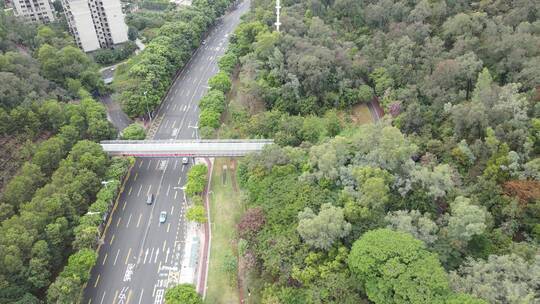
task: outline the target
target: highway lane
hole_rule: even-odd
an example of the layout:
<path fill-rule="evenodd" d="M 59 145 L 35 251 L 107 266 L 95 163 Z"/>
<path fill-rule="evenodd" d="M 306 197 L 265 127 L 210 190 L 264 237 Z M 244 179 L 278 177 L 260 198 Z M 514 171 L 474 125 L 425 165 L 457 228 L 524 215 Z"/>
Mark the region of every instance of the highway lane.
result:
<path fill-rule="evenodd" d="M 186 175 L 189 165 L 182 165 L 179 158 L 142 158 L 137 160 L 121 194 L 100 248 L 98 260 L 85 290 L 83 303 L 113 303 L 117 304 L 134 303 L 162 303 L 166 287 L 178 278 L 187 224 L 185 218 L 186 203 L 181 188 L 185 185 Z M 221 22 L 210 31 L 204 44 L 194 54 L 189 62 L 175 80 L 154 119 L 157 126 L 153 139 L 191 139 L 198 138 L 198 102 L 208 89 L 208 79 L 218 71 L 217 60 L 225 51 L 228 38 L 240 21 L 240 16 L 248 10 L 250 1 L 245 1 L 222 18 Z M 161 225 L 158 220 L 160 211 L 166 211 L 168 215 L 167 221 Z M 155 202 L 151 205 L 145 204 L 148 194 L 155 194 Z"/>

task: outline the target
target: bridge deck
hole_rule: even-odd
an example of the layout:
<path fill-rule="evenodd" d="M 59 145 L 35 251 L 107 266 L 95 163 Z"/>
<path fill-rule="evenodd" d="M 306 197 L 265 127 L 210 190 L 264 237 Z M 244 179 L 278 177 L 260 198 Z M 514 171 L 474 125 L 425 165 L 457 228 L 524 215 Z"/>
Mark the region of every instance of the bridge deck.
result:
<path fill-rule="evenodd" d="M 112 155 L 119 155 L 143 157 L 174 157 L 189 156 L 196 157 L 243 156 L 250 153 L 260 151 L 265 146 L 273 143 L 273 140 L 118 140 L 114 141 L 102 141 L 101 145 L 106 152 Z"/>

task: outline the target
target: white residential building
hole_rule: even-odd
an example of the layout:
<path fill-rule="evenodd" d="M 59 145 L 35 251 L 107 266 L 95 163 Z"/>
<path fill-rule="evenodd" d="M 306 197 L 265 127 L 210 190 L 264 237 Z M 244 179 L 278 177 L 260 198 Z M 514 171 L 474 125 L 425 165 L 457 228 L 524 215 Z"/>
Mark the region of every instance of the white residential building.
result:
<path fill-rule="evenodd" d="M 14 9 L 15 16 L 19 16 L 23 17 L 28 20 L 34 22 L 39 22 L 46 23 L 51 22 L 55 20 L 54 13 L 51 3 L 47 0 L 9 0 L 5 2 Z"/>
<path fill-rule="evenodd" d="M 64 10 L 71 32 L 75 38 L 76 42 L 80 48 L 87 52 L 93 51 L 102 48 L 109 48 L 115 45 L 128 41 L 128 28 L 124 20 L 124 16 L 120 0 L 61 0 Z"/>

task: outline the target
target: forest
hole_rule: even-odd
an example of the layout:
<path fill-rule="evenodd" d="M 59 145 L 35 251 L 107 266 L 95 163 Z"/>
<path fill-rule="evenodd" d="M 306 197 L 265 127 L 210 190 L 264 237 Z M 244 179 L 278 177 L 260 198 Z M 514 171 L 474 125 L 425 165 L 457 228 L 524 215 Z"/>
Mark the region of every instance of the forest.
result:
<path fill-rule="evenodd" d="M 204 33 L 226 9 L 231 1 L 215 1 L 195 0 L 191 6 L 177 9 L 166 1 L 141 1 L 142 8 L 161 10 L 160 14 L 166 15 L 163 23 L 149 25 L 145 19 L 148 13 L 133 14 L 127 21 L 131 28 L 130 37 L 137 35 L 137 30 L 154 29 L 144 36 L 147 48 L 118 69 L 114 87 L 105 87 L 95 61 L 102 64 L 121 59 L 133 51 L 132 45 L 127 45 L 126 54 L 111 54 L 105 51 L 89 56 L 76 47 L 61 21 L 46 25 L 27 23 L 0 10 L 0 139 L 1 143 L 0 226 L 0 303 L 79 303 L 97 257 L 97 241 L 103 232 L 103 222 L 121 188 L 121 182 L 134 160 L 111 158 L 104 153 L 98 141 L 117 137 L 117 132 L 108 120 L 105 107 L 94 99 L 105 93 L 115 92 L 129 115 L 141 116 L 158 104 L 176 71 L 184 65 L 200 42 Z M 194 195 L 200 198 L 198 188 L 204 184 L 206 172 L 194 170 L 192 175 Z M 146 132 L 138 125 L 132 125 L 122 136 L 126 138 L 144 138 Z M 201 202 L 189 214 L 199 221 L 205 221 L 204 209 Z M 182 293 L 176 294 L 174 289 L 169 296 L 171 300 L 182 301 Z"/>
<path fill-rule="evenodd" d="M 239 162 L 238 179 L 244 194 L 245 212 L 238 225 L 237 234 L 245 248 L 240 250 L 239 267 L 247 270 L 248 289 L 255 303 L 538 303 L 540 299 L 540 157 L 540 19 L 540 5 L 536 1 L 518 0 L 507 1 L 303 0 L 282 1 L 281 32 L 275 31 L 275 2 L 253 0 L 251 11 L 233 34 L 227 53 L 220 59 L 220 70 L 238 93 L 225 96 L 242 96 L 243 108 L 224 103 L 221 94 L 212 89 L 202 104 L 217 113 L 218 120 L 200 131 L 205 137 L 236 138 L 275 138 L 276 145 Z M 378 101 L 387 113 L 380 122 L 361 126 L 353 125 L 346 115 L 354 104 Z"/>
<path fill-rule="evenodd" d="M 54 23 L 47 26 L 26 23 L 0 10 L 0 130 L 2 169 L 0 201 L 0 303 L 43 303 L 47 298 L 50 303 L 70 303 L 79 297 L 96 257 L 95 248 L 102 217 L 119 188 L 119 184 L 129 166 L 128 159 L 109 159 L 97 142 L 115 137 L 117 132 L 107 120 L 105 107 L 93 98 L 106 90 L 97 66 L 89 56 L 77 48 L 61 24 Z M 105 179 L 113 183 L 105 187 L 101 182 Z M 89 209 L 94 216 L 85 215 Z"/>

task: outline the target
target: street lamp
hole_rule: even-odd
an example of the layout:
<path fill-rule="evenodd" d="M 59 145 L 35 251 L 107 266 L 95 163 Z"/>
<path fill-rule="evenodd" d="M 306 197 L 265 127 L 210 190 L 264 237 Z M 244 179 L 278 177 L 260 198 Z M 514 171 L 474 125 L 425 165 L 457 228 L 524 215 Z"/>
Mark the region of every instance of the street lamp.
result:
<path fill-rule="evenodd" d="M 144 93 L 145 102 L 149 118 L 150 126 L 152 122 L 152 117 L 151 113 L 149 109 L 149 104 L 148 100 L 146 96 L 147 96 L 147 91 L 144 91 L 143 95 Z"/>
<path fill-rule="evenodd" d="M 173 187 L 174 190 L 181 190 L 183 191 L 184 201 L 185 202 L 187 202 L 186 194 L 185 191 L 186 187 L 184 186 L 182 187 Z"/>
<path fill-rule="evenodd" d="M 195 138 L 198 139 L 198 129 L 199 127 L 197 125 L 193 126 L 189 126 L 188 124 L 188 128 L 192 128 L 195 129 Z"/>

